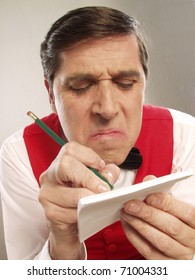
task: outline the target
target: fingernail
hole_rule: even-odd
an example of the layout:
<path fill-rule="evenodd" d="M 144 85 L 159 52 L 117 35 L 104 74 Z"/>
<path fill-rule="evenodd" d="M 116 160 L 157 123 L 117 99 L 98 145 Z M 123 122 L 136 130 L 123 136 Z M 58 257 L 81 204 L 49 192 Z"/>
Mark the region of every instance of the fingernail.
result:
<path fill-rule="evenodd" d="M 161 202 L 159 198 L 157 196 L 153 196 L 150 202 L 151 205 L 154 206 L 159 206 Z"/>
<path fill-rule="evenodd" d="M 104 160 L 100 160 L 100 168 L 103 169 L 105 168 L 105 164 L 106 165 Z"/>
<path fill-rule="evenodd" d="M 113 174 L 111 172 L 107 171 L 106 171 L 103 173 L 104 177 L 112 179 L 111 180 L 111 182 L 113 178 Z M 110 180 L 109 179 L 109 181 L 110 181 Z"/>
<path fill-rule="evenodd" d="M 135 202 L 131 202 L 127 209 L 127 212 L 131 213 L 135 213 L 140 211 L 141 209 L 140 205 L 139 204 Z"/>
<path fill-rule="evenodd" d="M 108 187 L 107 187 L 103 185 L 99 185 L 98 188 L 99 193 L 106 192 L 108 191 Z"/>

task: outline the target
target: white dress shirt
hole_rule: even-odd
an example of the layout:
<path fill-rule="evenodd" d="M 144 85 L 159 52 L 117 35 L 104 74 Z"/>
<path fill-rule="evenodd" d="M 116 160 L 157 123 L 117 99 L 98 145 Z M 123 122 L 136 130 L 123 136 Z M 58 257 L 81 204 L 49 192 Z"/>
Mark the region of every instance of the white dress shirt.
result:
<path fill-rule="evenodd" d="M 50 259 L 48 248 L 48 240 L 49 230 L 42 206 L 38 200 L 39 186 L 33 174 L 23 138 L 23 130 L 20 130 L 5 140 L 1 148 L 0 161 L 0 187 L 2 202 L 4 225 L 5 240 L 7 251 L 8 259 Z M 172 172 L 193 168 L 195 172 L 195 118 L 184 113 L 170 109 L 174 122 L 174 155 L 173 159 Z M 180 200 L 193 204 L 195 207 L 195 176 L 192 176 L 184 182 L 178 183 L 172 188 L 173 195 Z M 135 171 L 121 170 L 120 176 L 114 187 L 118 188 L 133 184 L 136 175 Z"/>

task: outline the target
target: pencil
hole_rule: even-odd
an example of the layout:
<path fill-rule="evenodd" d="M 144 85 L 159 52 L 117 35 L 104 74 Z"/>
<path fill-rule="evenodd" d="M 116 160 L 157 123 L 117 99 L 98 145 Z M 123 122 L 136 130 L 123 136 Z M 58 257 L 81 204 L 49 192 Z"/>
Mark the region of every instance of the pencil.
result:
<path fill-rule="evenodd" d="M 30 110 L 29 112 L 28 110 L 27 115 L 31 117 L 40 128 L 44 131 L 56 142 L 61 146 L 62 146 L 68 142 L 65 141 L 61 138 L 52 130 L 43 122 L 33 113 Z M 109 186 L 112 191 L 114 189 L 113 185 L 108 182 L 105 177 L 100 174 L 95 168 L 88 167 L 91 171 L 101 179 L 106 182 Z"/>
<path fill-rule="evenodd" d="M 62 139 L 52 130 L 43 122 L 33 113 L 30 111 L 28 111 L 27 114 L 29 116 L 34 120 L 37 125 L 41 128 L 55 141 L 61 146 L 62 146 L 67 143 Z"/>

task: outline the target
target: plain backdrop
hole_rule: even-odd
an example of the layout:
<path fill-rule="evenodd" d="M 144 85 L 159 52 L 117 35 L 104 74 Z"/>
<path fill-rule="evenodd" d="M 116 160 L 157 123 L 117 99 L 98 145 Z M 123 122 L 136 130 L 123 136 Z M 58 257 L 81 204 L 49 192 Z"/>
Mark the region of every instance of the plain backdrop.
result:
<path fill-rule="evenodd" d="M 148 103 L 174 108 L 190 114 L 195 115 L 195 0 L 122 0 L 116 1 L 112 0 L 86 1 L 82 0 L 78 1 L 74 0 L 35 0 L 31 1 L 21 0 L 0 0 L 0 103 L 1 107 L 0 114 L 0 147 L 3 140 L 17 130 L 32 122 L 26 114 L 27 110 L 31 110 L 40 117 L 42 117 L 51 112 L 46 91 L 44 87 L 42 70 L 39 55 L 39 46 L 52 23 L 58 18 L 71 9 L 83 6 L 87 6 L 102 5 L 120 9 L 129 14 L 136 17 L 144 29 L 150 56 L 150 71 L 145 101 Z M 0 231 L 0 259 L 6 259 L 6 254 L 3 239 L 3 229 L 1 224 Z"/>

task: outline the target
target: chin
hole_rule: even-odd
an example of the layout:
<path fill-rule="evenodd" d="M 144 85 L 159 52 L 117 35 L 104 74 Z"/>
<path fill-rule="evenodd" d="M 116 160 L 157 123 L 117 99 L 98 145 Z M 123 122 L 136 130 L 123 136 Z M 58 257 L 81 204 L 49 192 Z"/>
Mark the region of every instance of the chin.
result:
<path fill-rule="evenodd" d="M 101 151 L 100 153 L 96 152 L 100 155 L 101 159 L 103 159 L 104 160 L 106 164 L 114 164 L 118 166 L 119 165 L 123 163 L 126 158 L 128 153 L 122 154 L 124 153 L 117 154 L 120 152 L 116 151 L 108 150 L 110 151 Z"/>

